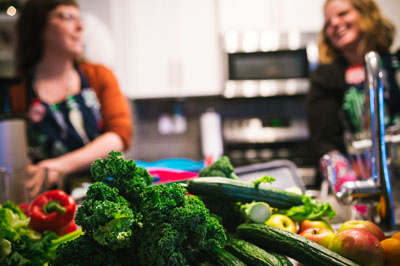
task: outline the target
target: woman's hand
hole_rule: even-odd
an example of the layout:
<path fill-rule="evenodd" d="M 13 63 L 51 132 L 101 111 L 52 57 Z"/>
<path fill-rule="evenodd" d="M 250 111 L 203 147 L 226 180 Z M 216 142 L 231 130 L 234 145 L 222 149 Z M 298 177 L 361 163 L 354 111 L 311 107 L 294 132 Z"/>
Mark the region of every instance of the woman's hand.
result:
<path fill-rule="evenodd" d="M 62 189 L 63 185 L 63 176 L 65 172 L 65 168 L 63 160 L 57 158 L 53 158 L 55 159 L 50 159 L 42 161 L 35 165 L 30 165 L 27 167 L 27 171 L 30 176 L 29 180 L 26 182 L 26 186 L 28 189 L 30 198 L 33 198 L 39 194 L 43 189 L 49 189 L 56 185 L 57 187 Z"/>
<path fill-rule="evenodd" d="M 62 189 L 63 185 L 63 177 L 77 172 L 90 170 L 90 164 L 95 160 L 99 158 L 105 158 L 111 150 L 122 151 L 124 147 L 121 137 L 117 134 L 113 132 L 106 132 L 88 144 L 83 147 L 56 158 L 44 160 L 35 165 L 28 166 L 27 170 L 32 176 L 27 183 L 30 195 L 37 195 L 43 189 L 48 189 L 55 185 Z M 45 168 L 47 168 L 47 179 L 46 177 L 46 173 Z"/>

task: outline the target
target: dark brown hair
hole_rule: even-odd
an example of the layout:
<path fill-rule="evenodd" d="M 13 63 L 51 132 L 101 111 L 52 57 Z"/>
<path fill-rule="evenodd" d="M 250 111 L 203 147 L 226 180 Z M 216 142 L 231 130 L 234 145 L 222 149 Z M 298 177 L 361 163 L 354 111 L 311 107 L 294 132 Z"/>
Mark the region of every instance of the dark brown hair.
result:
<path fill-rule="evenodd" d="M 27 75 L 41 58 L 43 53 L 43 35 L 48 19 L 49 13 L 60 5 L 79 6 L 75 0 L 28 0 L 22 7 L 19 13 L 19 16 L 16 27 L 17 38 L 16 55 L 16 61 L 17 73 L 23 75 Z"/>
<path fill-rule="evenodd" d="M 395 30 L 394 25 L 386 18 L 382 14 L 379 8 L 373 0 L 347 0 L 359 13 L 360 17 L 358 24 L 364 37 L 359 48 L 362 51 L 376 51 L 379 53 L 388 52 L 393 41 Z M 341 53 L 338 49 L 334 47 L 326 35 L 326 26 L 325 24 L 320 33 L 319 52 L 321 63 L 330 63 L 339 58 L 342 57 Z M 333 0 L 327 0 L 324 5 L 324 10 L 328 3 Z"/>

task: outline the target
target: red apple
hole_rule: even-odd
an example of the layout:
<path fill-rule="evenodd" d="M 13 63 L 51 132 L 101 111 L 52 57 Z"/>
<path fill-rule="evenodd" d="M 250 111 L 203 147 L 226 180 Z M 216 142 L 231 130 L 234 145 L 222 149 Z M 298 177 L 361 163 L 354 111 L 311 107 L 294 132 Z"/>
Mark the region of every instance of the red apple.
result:
<path fill-rule="evenodd" d="M 379 241 L 374 235 L 363 229 L 353 228 L 347 228 L 349 229 L 344 229 L 336 234 L 334 238 L 331 241 L 328 248 L 333 251 L 351 260 L 364 266 L 384 266 L 384 253 Z"/>
<path fill-rule="evenodd" d="M 309 228 L 305 230 L 303 230 L 300 234 L 300 235 L 321 245 L 327 248 L 328 248 L 330 241 L 334 238 L 335 234 L 331 229 L 325 228 Z"/>
<path fill-rule="evenodd" d="M 288 217 L 288 216 L 280 214 L 274 214 L 273 213 L 266 223 L 266 225 L 283 229 L 290 231 L 294 233 L 297 233 L 296 224 L 293 220 Z"/>
<path fill-rule="evenodd" d="M 334 231 L 331 225 L 327 221 L 323 220 L 303 220 L 300 224 L 299 230 L 298 232 L 299 234 L 305 230 L 312 228 L 325 228 L 330 229 L 333 233 Z"/>
<path fill-rule="evenodd" d="M 381 241 L 386 238 L 383 231 L 375 224 L 373 222 L 364 220 L 349 220 L 342 224 L 338 231 L 339 232 L 345 229 L 352 228 L 356 228 L 363 229 L 369 232 L 375 236 L 376 236 L 379 241 Z"/>

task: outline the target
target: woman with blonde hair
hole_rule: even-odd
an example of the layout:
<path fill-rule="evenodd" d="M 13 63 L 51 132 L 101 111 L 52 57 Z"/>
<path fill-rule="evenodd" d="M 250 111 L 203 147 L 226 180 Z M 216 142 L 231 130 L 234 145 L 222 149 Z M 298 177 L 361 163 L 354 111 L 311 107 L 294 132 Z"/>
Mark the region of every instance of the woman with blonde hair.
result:
<path fill-rule="evenodd" d="M 362 61 L 365 53 L 373 50 L 379 53 L 387 53 L 392 44 L 395 32 L 394 26 L 388 19 L 383 16 L 375 2 L 371 0 L 350 0 L 348 1 L 359 14 L 359 19 L 357 23 L 363 37 L 359 39 L 359 44 L 356 48 L 355 57 L 361 57 L 356 60 L 363 62 Z M 325 22 L 323 29 L 320 33 L 320 41 L 319 46 L 320 62 L 325 63 L 330 63 L 342 56 L 343 51 L 338 47 L 335 46 L 327 35 L 326 29 L 332 26 L 329 22 Z M 329 4 L 333 0 L 329 0 L 325 2 L 325 7 Z"/>
<path fill-rule="evenodd" d="M 349 165 L 344 136 L 351 135 L 353 136 L 361 132 L 361 124 L 365 95 L 364 83 L 365 79 L 364 62 L 364 55 L 370 51 L 375 51 L 379 53 L 384 71 L 386 125 L 398 124 L 400 120 L 400 67 L 398 57 L 391 54 L 389 50 L 394 38 L 395 29 L 392 23 L 384 17 L 376 3 L 372 0 L 327 0 L 324 5 L 324 25 L 321 31 L 319 45 L 320 63 L 315 71 L 311 75 L 311 88 L 307 98 L 307 114 L 312 143 L 313 147 L 318 158 L 324 158 L 328 156 L 338 162 L 337 167 L 338 178 L 336 189 L 340 189 L 340 185 L 347 181 L 353 181 L 360 177 L 358 173 L 354 172 Z M 320 160 L 321 170 L 325 169 L 324 160 Z"/>

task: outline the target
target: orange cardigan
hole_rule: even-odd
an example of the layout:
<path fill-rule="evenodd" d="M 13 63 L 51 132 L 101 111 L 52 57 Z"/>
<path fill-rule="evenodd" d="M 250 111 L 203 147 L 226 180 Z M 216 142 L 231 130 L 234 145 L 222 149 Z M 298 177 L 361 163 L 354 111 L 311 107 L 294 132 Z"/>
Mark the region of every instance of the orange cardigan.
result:
<path fill-rule="evenodd" d="M 81 70 L 87 77 L 91 86 L 95 92 L 99 100 L 101 107 L 101 111 L 104 124 L 104 132 L 115 132 L 120 136 L 124 144 L 124 150 L 128 149 L 131 145 L 133 133 L 133 129 L 130 108 L 127 100 L 121 92 L 117 81 L 112 71 L 102 65 L 87 63 L 85 62 L 79 66 Z M 28 106 L 26 99 L 27 88 L 25 83 L 21 83 L 12 86 L 10 91 L 12 111 L 18 114 L 22 114 L 27 112 Z"/>

